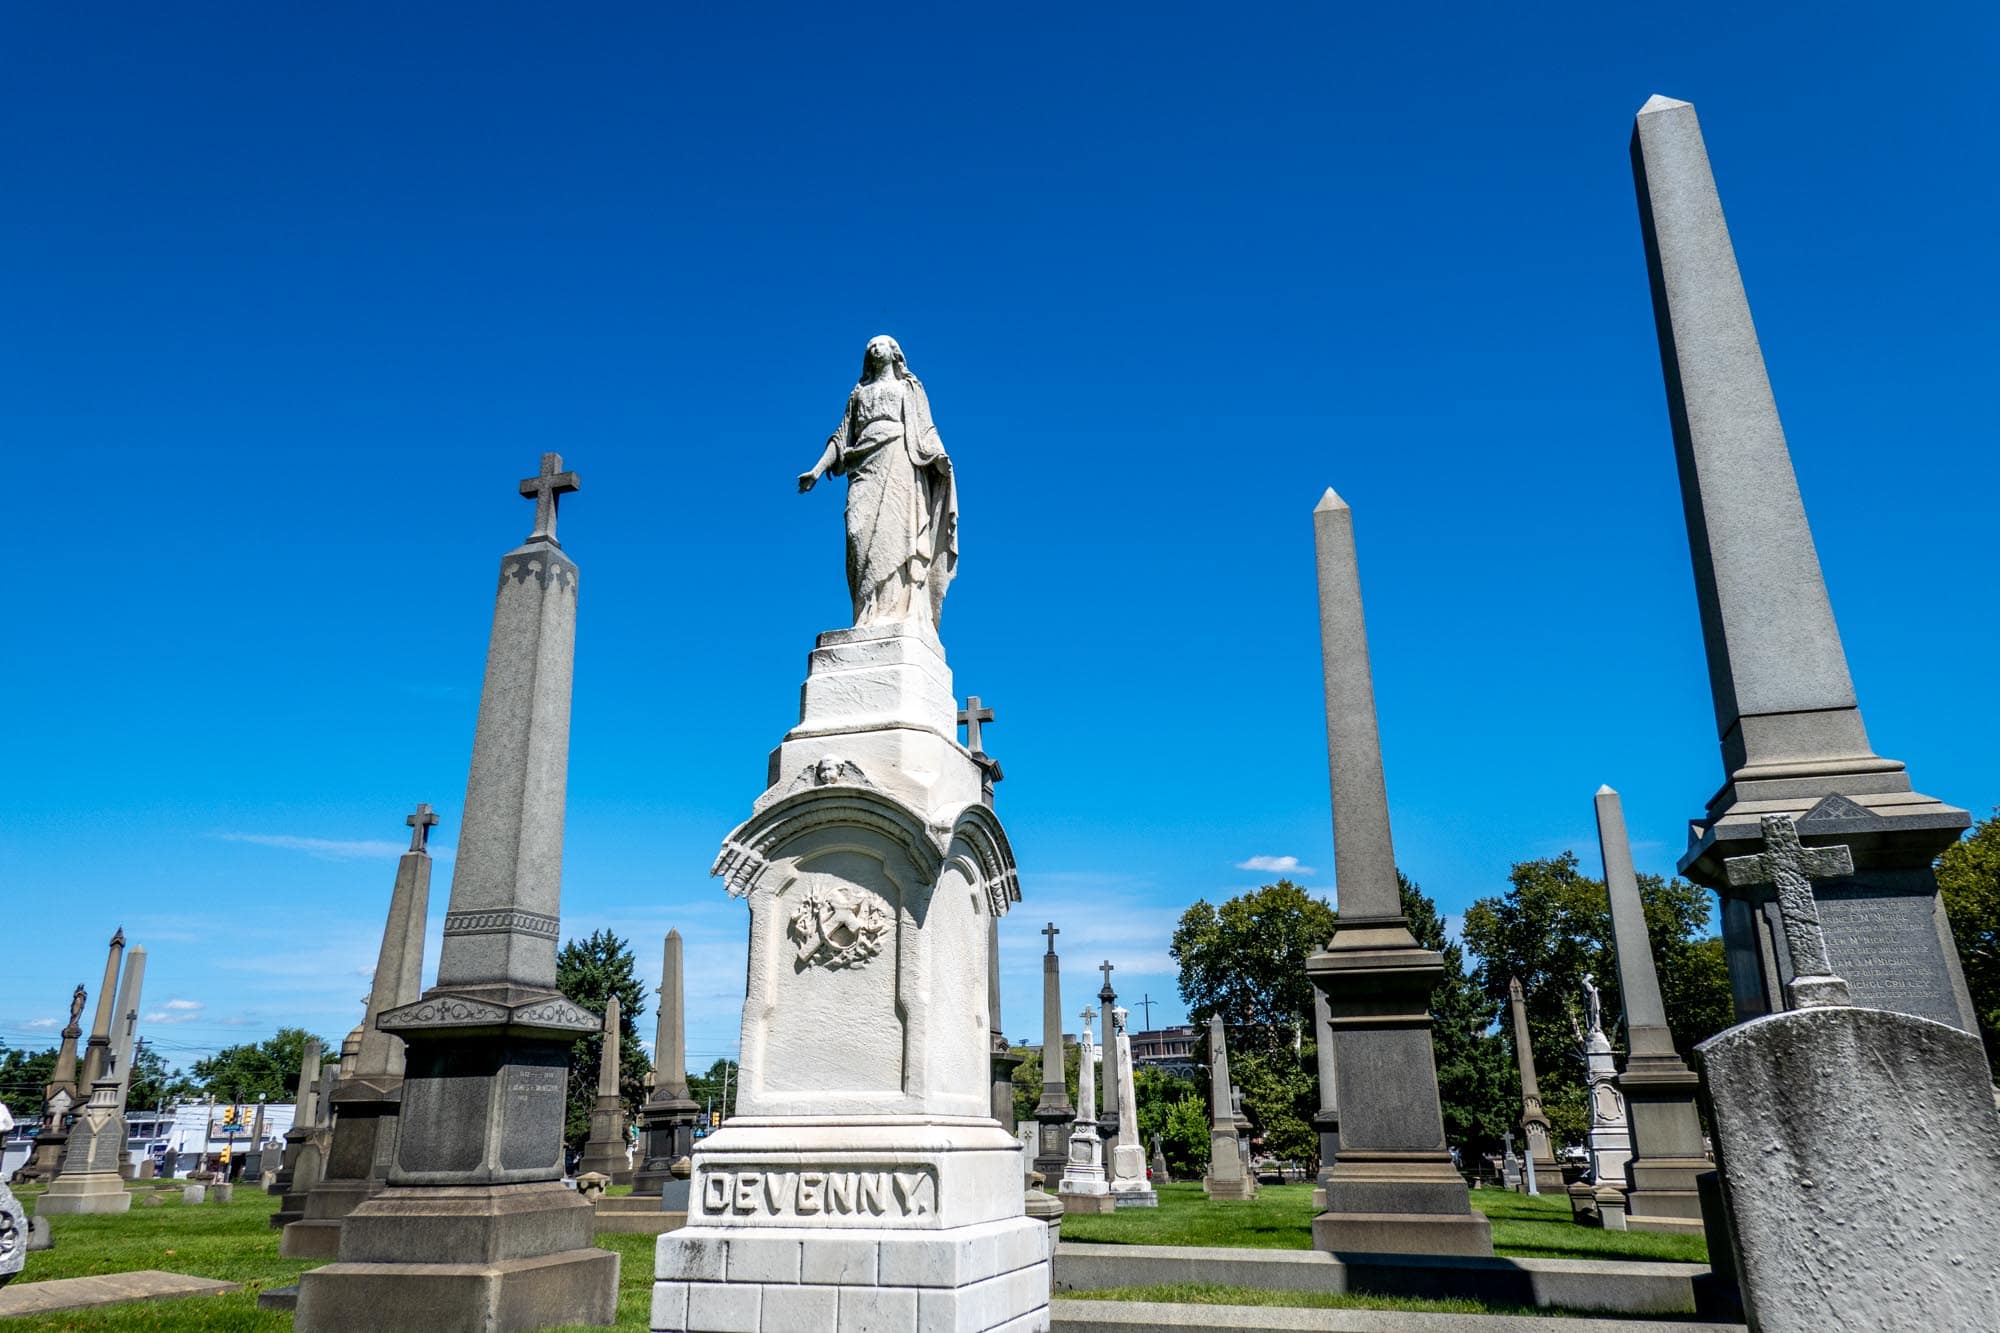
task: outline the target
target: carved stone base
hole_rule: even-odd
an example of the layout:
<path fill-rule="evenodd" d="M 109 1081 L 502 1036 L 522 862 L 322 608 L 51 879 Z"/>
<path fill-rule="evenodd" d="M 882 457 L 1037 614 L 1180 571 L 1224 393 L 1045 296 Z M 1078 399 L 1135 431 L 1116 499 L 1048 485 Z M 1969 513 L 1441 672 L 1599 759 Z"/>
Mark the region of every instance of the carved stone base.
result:
<path fill-rule="evenodd" d="M 64 1171 L 35 1204 L 37 1216 L 128 1212 L 131 1206 L 131 1197 L 122 1178 L 114 1171 L 88 1173 Z"/>

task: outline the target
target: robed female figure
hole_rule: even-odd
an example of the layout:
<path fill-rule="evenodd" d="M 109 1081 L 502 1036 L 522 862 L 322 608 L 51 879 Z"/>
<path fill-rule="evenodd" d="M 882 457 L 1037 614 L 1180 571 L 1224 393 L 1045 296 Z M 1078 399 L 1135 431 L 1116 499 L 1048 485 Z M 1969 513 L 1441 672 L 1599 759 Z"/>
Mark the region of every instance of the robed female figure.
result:
<path fill-rule="evenodd" d="M 801 492 L 809 491 L 824 474 L 847 476 L 846 566 L 856 628 L 926 618 L 935 629 L 957 562 L 957 499 L 952 468 L 933 421 L 925 392 L 893 337 L 878 336 L 867 343 L 861 375 L 817 464 L 798 478 Z"/>

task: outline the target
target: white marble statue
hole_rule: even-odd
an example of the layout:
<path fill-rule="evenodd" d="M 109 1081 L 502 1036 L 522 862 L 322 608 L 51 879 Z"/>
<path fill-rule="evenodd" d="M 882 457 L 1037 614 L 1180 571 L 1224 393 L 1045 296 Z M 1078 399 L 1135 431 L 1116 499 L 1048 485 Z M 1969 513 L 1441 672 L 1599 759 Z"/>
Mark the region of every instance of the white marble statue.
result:
<path fill-rule="evenodd" d="M 856 627 L 897 623 L 927 616 L 935 629 L 958 559 L 956 488 L 951 464 L 934 425 L 923 385 L 909 369 L 897 341 L 885 335 L 869 340 L 859 381 L 850 394 L 840 422 L 812 469 L 798 477 L 800 492 L 807 492 L 827 473 L 848 477 L 846 565 Z"/>

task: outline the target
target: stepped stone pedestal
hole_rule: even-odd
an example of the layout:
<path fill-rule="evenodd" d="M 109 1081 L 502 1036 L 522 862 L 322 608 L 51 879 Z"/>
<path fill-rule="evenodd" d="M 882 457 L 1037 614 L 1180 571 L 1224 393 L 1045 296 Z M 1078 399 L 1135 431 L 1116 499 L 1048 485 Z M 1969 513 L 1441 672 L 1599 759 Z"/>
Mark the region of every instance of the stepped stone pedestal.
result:
<path fill-rule="evenodd" d="M 120 1032 L 90 1066 L 99 1071 L 92 1085 L 90 1097 L 72 1127 L 68 1147 L 59 1175 L 36 1203 L 36 1216 L 128 1212 L 132 1201 L 120 1168 L 125 1165 L 127 1136 L 124 1116 L 146 958 L 145 949 L 135 947 L 124 960 L 124 976 L 115 1007 L 124 1014 Z M 122 931 L 114 940 L 114 963 L 122 940 Z"/>
<path fill-rule="evenodd" d="M 725 843 L 714 870 L 751 908 L 749 971 L 736 1116 L 696 1144 L 688 1225 L 659 1239 L 652 1327 L 660 1330 L 1046 1328 L 1050 1273 L 1049 1226 L 1024 1214 L 1020 1145 L 990 1114 L 988 924 L 1020 898 L 1011 850 L 997 817 L 981 800 L 981 769 L 955 738 L 956 701 L 943 652 L 928 618 L 822 634 L 811 656 L 800 721 L 771 757 L 768 789 Z"/>

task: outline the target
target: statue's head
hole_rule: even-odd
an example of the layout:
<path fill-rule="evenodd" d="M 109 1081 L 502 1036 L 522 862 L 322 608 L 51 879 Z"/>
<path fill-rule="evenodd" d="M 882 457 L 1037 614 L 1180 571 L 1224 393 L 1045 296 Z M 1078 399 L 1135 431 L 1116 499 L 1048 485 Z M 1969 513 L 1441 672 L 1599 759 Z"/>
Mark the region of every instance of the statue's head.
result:
<path fill-rule="evenodd" d="M 907 364 L 901 348 L 893 337 L 886 335 L 878 335 L 869 341 L 865 350 L 861 377 L 864 381 L 876 378 L 887 369 L 901 377 L 907 373 Z"/>

